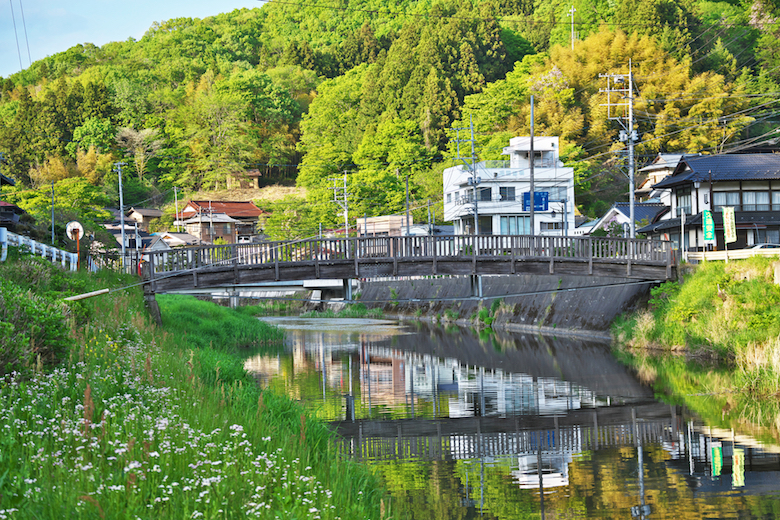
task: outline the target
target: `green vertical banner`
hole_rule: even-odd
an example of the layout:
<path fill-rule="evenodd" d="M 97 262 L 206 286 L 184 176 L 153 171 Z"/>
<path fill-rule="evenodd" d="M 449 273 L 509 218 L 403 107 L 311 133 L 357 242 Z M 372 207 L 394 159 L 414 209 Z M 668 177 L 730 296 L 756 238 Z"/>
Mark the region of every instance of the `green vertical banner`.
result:
<path fill-rule="evenodd" d="M 736 230 L 735 219 L 734 207 L 723 207 L 723 215 L 724 235 L 726 243 L 736 242 L 737 238 Z"/>
<path fill-rule="evenodd" d="M 711 210 L 704 210 L 702 218 L 703 218 L 703 232 L 705 241 L 715 241 L 715 226 L 714 221 Z"/>

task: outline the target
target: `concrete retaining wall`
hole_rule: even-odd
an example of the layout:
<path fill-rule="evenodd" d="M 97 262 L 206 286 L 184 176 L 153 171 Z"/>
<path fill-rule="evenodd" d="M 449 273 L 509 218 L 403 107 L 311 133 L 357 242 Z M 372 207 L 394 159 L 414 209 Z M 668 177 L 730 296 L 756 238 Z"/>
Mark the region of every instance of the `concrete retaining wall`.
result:
<path fill-rule="evenodd" d="M 417 315 L 421 312 L 428 317 L 441 316 L 451 321 L 473 320 L 481 309 L 487 309 L 493 319 L 493 327 L 512 330 L 571 331 L 608 331 L 611 323 L 620 314 L 637 308 L 648 301 L 651 284 L 625 278 L 543 275 L 486 276 L 475 277 L 426 278 L 405 280 L 361 281 L 359 289 L 360 301 L 371 307 L 381 307 L 387 314 Z M 492 304 L 499 299 L 501 304 Z M 429 299 L 439 299 L 435 303 Z"/>

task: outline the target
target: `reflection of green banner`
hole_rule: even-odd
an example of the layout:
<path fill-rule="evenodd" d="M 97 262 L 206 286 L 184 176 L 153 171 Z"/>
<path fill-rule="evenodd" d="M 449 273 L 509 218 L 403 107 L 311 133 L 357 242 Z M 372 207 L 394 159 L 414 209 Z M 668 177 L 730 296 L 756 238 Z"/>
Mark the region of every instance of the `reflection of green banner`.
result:
<path fill-rule="evenodd" d="M 737 238 L 736 231 L 735 218 L 734 207 L 723 207 L 723 215 L 724 235 L 726 243 L 736 242 Z"/>
<path fill-rule="evenodd" d="M 722 447 L 718 446 L 712 446 L 712 474 L 716 477 L 720 476 L 723 462 L 722 457 Z"/>
<path fill-rule="evenodd" d="M 735 448 L 733 451 L 732 462 L 732 487 L 744 487 L 745 483 L 745 469 L 744 465 L 745 461 L 745 454 L 743 449 L 739 448 Z"/>
<path fill-rule="evenodd" d="M 715 229 L 714 220 L 712 214 L 710 210 L 704 210 L 702 218 L 703 218 L 703 225 L 704 241 L 715 241 Z"/>

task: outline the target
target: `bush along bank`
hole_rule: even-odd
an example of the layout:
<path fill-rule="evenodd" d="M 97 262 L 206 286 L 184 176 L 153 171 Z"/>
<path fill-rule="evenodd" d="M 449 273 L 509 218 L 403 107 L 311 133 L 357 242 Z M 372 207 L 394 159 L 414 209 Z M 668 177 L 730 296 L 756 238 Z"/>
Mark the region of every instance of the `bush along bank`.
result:
<path fill-rule="evenodd" d="M 186 297 L 160 297 L 165 326 L 159 329 L 150 320 L 139 288 L 118 291 L 65 305 L 60 298 L 100 288 L 129 285 L 138 280 L 109 273 L 67 273 L 31 257 L 0 265 L 4 314 L 0 334 L 4 366 L 9 366 L 0 383 L 0 518 L 173 519 L 208 518 L 388 518 L 380 486 L 366 468 L 337 458 L 326 426 L 309 418 L 294 402 L 258 388 L 242 368 L 243 352 L 281 347 L 281 333 L 251 317 Z M 5 303 L 29 294 L 36 297 L 34 308 L 8 309 Z M 65 325 L 48 330 L 50 321 Z M 50 337 L 40 336 L 44 324 Z"/>
<path fill-rule="evenodd" d="M 683 403 L 710 422 L 720 426 L 750 429 L 752 433 L 766 439 L 780 440 L 780 287 L 774 284 L 774 271 L 777 259 L 755 257 L 728 263 L 710 262 L 692 266 L 683 283 L 667 282 L 654 289 L 647 309 L 616 321 L 613 327 L 619 357 L 636 368 L 640 377 Z"/>

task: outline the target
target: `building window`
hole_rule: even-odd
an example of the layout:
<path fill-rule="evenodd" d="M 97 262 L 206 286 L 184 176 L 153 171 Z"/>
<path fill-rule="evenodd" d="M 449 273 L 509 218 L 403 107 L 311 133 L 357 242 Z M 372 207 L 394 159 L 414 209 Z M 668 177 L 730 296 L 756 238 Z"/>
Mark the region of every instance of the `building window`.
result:
<path fill-rule="evenodd" d="M 691 214 L 691 188 L 682 188 L 677 191 L 677 202 L 678 210 L 683 211 L 687 214 Z"/>
<path fill-rule="evenodd" d="M 740 209 L 739 196 L 739 192 L 715 192 L 713 195 L 713 201 L 714 207 L 716 211 L 720 210 L 723 207 L 735 207 L 736 209 Z"/>
<path fill-rule="evenodd" d="M 775 192 L 774 190 L 771 194 L 771 198 L 772 210 L 776 211 L 780 211 L 780 192 Z"/>
<path fill-rule="evenodd" d="M 500 195 L 500 201 L 515 201 L 515 187 L 499 187 Z"/>
<path fill-rule="evenodd" d="M 558 230 L 563 229 L 563 223 L 561 222 L 541 222 L 540 224 L 540 228 L 542 231 L 549 230 Z"/>
<path fill-rule="evenodd" d="M 559 186 L 547 188 L 549 195 L 549 201 L 561 201 L 567 199 L 567 187 L 562 187 Z"/>
<path fill-rule="evenodd" d="M 489 186 L 485 188 L 479 188 L 479 201 L 482 202 L 487 202 L 491 201 L 492 194 L 492 190 Z"/>
<path fill-rule="evenodd" d="M 530 217 L 526 216 L 502 216 L 500 219 L 500 224 L 501 228 L 500 233 L 503 235 L 530 235 Z"/>
<path fill-rule="evenodd" d="M 745 191 L 743 194 L 743 200 L 742 211 L 769 211 L 769 192 L 757 192 Z"/>
<path fill-rule="evenodd" d="M 449 193 L 446 196 L 446 201 L 447 203 L 451 203 L 452 199 L 452 195 L 453 194 Z"/>

